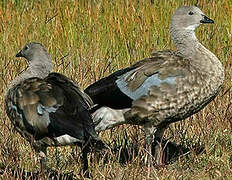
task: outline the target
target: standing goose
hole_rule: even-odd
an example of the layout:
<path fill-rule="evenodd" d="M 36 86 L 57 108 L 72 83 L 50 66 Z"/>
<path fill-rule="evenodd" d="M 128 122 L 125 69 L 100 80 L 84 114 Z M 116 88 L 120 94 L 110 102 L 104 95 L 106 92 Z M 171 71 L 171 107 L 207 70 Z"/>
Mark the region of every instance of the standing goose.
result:
<path fill-rule="evenodd" d="M 159 142 L 162 140 L 163 133 L 169 124 L 185 119 L 204 108 L 209 102 L 213 100 L 220 90 L 224 80 L 224 71 L 221 63 L 217 57 L 200 43 L 195 35 L 194 31 L 199 25 L 209 23 L 215 23 L 210 19 L 198 8 L 194 6 L 182 6 L 176 10 L 171 19 L 170 30 L 171 37 L 177 48 L 177 51 L 172 51 L 166 50 L 153 53 L 151 57 L 142 60 L 129 67 L 120 70 L 96 82 L 84 90 L 100 108 L 94 112 L 94 120 L 97 124 L 95 130 L 103 130 L 125 123 L 145 126 L 146 142 L 149 154 L 151 154 L 151 144 L 154 139 Z M 162 163 L 160 145 L 155 146 L 155 161 L 157 165 Z M 151 155 L 147 164 L 151 166 Z"/>
<path fill-rule="evenodd" d="M 83 166 L 84 173 L 88 168 L 87 153 L 91 142 L 99 146 L 103 146 L 102 142 L 99 140 L 94 128 L 91 115 L 88 110 L 92 104 L 92 100 L 83 92 L 69 79 L 63 75 L 58 73 L 51 73 L 52 69 L 52 62 L 50 56 L 42 44 L 33 42 L 26 45 L 15 57 L 24 57 L 28 63 L 28 68 L 21 74 L 14 79 L 9 86 L 5 99 L 5 108 L 8 116 L 15 128 L 22 136 L 28 140 L 41 157 L 41 171 L 46 165 L 46 148 L 49 146 L 55 146 L 73 144 L 81 146 L 82 148 L 84 167 Z"/>

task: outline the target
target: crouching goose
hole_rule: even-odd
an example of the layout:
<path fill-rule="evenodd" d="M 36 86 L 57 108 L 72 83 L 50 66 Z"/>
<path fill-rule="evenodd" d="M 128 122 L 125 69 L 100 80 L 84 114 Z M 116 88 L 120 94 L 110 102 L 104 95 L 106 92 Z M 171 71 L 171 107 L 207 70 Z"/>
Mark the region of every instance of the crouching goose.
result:
<path fill-rule="evenodd" d="M 146 137 L 146 142 L 149 154 L 151 154 L 151 144 L 154 139 L 159 142 L 161 141 L 164 131 L 170 124 L 184 119 L 196 113 L 206 106 L 209 102 L 213 100 L 220 90 L 224 80 L 224 71 L 221 63 L 217 57 L 199 42 L 194 31 L 199 25 L 209 23 L 215 23 L 210 19 L 198 8 L 194 6 L 182 6 L 176 10 L 171 19 L 170 30 L 171 37 L 177 48 L 177 51 L 171 51 L 167 50 L 154 52 L 151 57 L 142 60 L 129 67 L 120 70 L 96 82 L 85 89 L 85 91 L 92 99 L 101 108 L 94 112 L 94 120 L 97 124 L 95 129 L 102 130 L 113 127 L 117 125 L 125 123 L 139 125 L 144 125 Z M 161 164 L 161 149 L 158 144 L 155 148 L 155 160 L 156 164 Z M 147 162 L 151 165 L 151 155 Z"/>
<path fill-rule="evenodd" d="M 59 73 L 51 73 L 52 69 L 52 62 L 50 56 L 42 44 L 33 42 L 24 45 L 26 46 L 15 56 L 17 57 L 24 57 L 28 63 L 28 68 L 21 74 L 14 79 L 9 86 L 5 99 L 5 108 L 8 116 L 15 128 L 22 136 L 28 140 L 41 157 L 41 171 L 46 165 L 46 148 L 49 146 L 55 146 L 71 144 L 75 144 L 81 146 L 82 148 L 84 167 L 83 166 L 84 173 L 88 168 L 87 154 L 90 144 L 96 145 L 99 149 L 104 146 L 95 132 L 91 115 L 88 110 L 92 104 L 92 100 L 83 92 L 70 79 Z"/>

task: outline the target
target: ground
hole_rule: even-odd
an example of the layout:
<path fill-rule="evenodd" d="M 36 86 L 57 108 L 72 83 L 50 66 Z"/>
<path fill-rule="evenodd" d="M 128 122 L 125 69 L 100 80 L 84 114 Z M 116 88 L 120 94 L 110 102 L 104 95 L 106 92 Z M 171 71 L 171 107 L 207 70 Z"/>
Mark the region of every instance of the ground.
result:
<path fill-rule="evenodd" d="M 197 31 L 197 38 L 219 58 L 225 68 L 225 82 L 221 92 L 209 105 L 197 114 L 183 121 L 171 125 L 165 134 L 169 149 L 165 158 L 168 164 L 161 167 L 155 167 L 150 178 L 147 177 L 147 169 L 143 162 L 144 154 L 144 133 L 141 127 L 125 125 L 100 133 L 100 136 L 112 149 L 101 153 L 93 153 L 89 156 L 92 179 L 196 179 L 228 179 L 232 178 L 231 168 L 232 164 L 232 131 L 231 85 L 232 23 L 231 17 L 232 9 L 232 2 L 224 0 L 217 1 L 207 0 L 183 0 L 179 1 L 173 0 L 167 1 L 105 0 L 83 1 L 62 0 L 58 1 L 48 0 L 41 1 L 35 0 L 30 1 L 10 0 L 0 1 L 0 83 L 2 87 L 0 91 L 0 125 L 1 129 L 0 136 L 0 169 L 1 178 L 9 178 L 21 179 L 24 173 L 39 172 L 39 161 L 38 156 L 21 136 L 13 130 L 4 110 L 4 94 L 7 89 L 7 84 L 26 67 L 25 61 L 15 58 L 15 54 L 29 41 L 37 41 L 45 45 L 52 56 L 55 71 L 62 73 L 70 77 L 79 84 L 82 89 L 99 79 L 119 69 L 127 66 L 138 60 L 149 56 L 152 51 L 175 48 L 169 37 L 169 25 L 170 17 L 180 5 L 198 5 L 207 16 L 214 20 L 215 24 L 201 26 Z M 51 169 L 58 172 L 60 177 L 66 173 L 71 173 L 79 179 L 83 177 L 80 173 L 80 150 L 75 147 L 49 148 L 48 164 Z"/>

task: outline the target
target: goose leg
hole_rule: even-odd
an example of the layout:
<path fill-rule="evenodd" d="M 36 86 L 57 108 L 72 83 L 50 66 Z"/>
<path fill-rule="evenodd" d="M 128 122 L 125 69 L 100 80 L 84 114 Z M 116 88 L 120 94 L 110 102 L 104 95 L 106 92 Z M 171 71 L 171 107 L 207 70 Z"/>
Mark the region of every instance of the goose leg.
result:
<path fill-rule="evenodd" d="M 144 125 L 145 132 L 146 136 L 146 152 L 147 150 L 145 158 L 145 164 L 147 164 L 148 168 L 148 178 L 150 175 L 151 169 L 153 166 L 152 148 L 152 143 L 154 139 L 154 134 L 156 130 L 155 126 L 154 128 L 150 123 L 148 125 L 148 123 Z"/>
<path fill-rule="evenodd" d="M 157 129 L 154 136 L 154 141 L 155 145 L 154 150 L 154 154 L 155 164 L 158 166 L 163 165 L 163 153 L 162 142 L 164 131 L 166 130 L 167 126 L 161 128 L 157 128 Z"/>
<path fill-rule="evenodd" d="M 48 169 L 47 164 L 47 148 L 48 147 L 45 146 L 41 147 L 39 151 L 40 161 L 40 171 L 43 175 Z"/>
<path fill-rule="evenodd" d="M 82 153 L 81 160 L 83 165 L 82 170 L 84 177 L 89 178 L 90 178 L 90 174 L 88 168 L 88 155 L 89 149 L 88 145 L 85 144 L 82 149 Z"/>

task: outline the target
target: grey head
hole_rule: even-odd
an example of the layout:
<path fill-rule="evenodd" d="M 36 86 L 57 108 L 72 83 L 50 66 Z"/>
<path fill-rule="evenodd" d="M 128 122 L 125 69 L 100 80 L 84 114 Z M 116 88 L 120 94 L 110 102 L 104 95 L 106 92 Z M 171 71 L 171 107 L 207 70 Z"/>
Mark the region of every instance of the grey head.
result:
<path fill-rule="evenodd" d="M 48 68 L 52 68 L 52 64 L 50 55 L 41 43 L 33 42 L 31 42 L 27 44 L 23 47 L 23 49 L 19 51 L 16 55 L 16 57 L 23 57 L 28 61 L 29 65 L 29 66 L 35 64 L 45 64 L 49 66 Z"/>
<path fill-rule="evenodd" d="M 178 8 L 174 14 L 171 19 L 170 28 L 171 38 L 175 44 L 177 48 L 177 52 L 181 55 L 187 58 L 191 58 L 198 54 L 196 51 L 198 46 L 202 46 L 202 48 L 206 51 L 207 51 L 200 43 L 195 35 L 195 29 L 202 24 L 210 23 L 214 23 L 214 21 L 206 16 L 198 7 L 192 6 L 180 6 L 182 7 Z"/>
<path fill-rule="evenodd" d="M 24 80 L 29 78 L 34 77 L 44 78 L 52 71 L 53 67 L 50 54 L 47 51 L 42 44 L 35 42 L 30 42 L 24 46 L 22 50 L 19 51 L 16 55 L 16 57 L 23 57 L 27 60 L 28 64 L 28 68 L 24 71 L 12 81 L 9 87 L 11 87 L 10 88 Z"/>
<path fill-rule="evenodd" d="M 182 30 L 187 29 L 185 30 L 190 30 L 194 31 L 200 24 L 210 23 L 214 23 L 214 21 L 206 16 L 198 7 L 194 6 L 182 6 L 178 8 L 174 14 L 171 19 L 171 28 L 179 29 Z"/>

